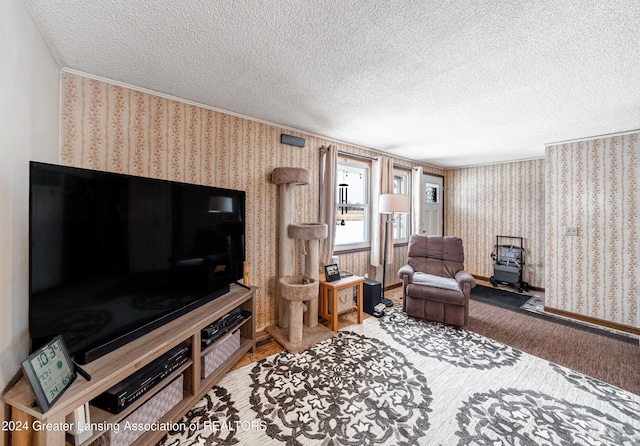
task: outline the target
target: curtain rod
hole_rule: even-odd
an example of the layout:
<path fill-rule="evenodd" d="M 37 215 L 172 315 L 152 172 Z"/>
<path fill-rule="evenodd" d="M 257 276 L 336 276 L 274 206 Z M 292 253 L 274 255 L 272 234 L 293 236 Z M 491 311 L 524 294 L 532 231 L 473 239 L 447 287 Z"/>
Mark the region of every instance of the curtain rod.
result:
<path fill-rule="evenodd" d="M 418 168 L 416 167 L 407 166 L 403 165 L 394 163 L 393 166 L 393 167 L 407 170 L 415 170 Z"/>
<path fill-rule="evenodd" d="M 376 157 L 371 157 L 363 155 L 354 154 L 346 152 L 339 151 L 338 154 L 343 156 L 361 159 L 372 161 L 370 160 L 378 160 L 378 158 Z M 393 163 L 393 167 L 399 168 L 407 170 L 415 170 L 416 168 L 417 167 L 413 167 L 395 163 Z"/>
<path fill-rule="evenodd" d="M 363 155 L 348 153 L 349 152 L 338 151 L 338 155 L 340 156 L 344 156 L 359 159 L 370 161 L 377 160 L 379 159 L 376 157 L 371 157 Z"/>
<path fill-rule="evenodd" d="M 342 151 L 338 151 L 338 155 L 348 157 L 365 160 L 369 161 L 378 160 L 378 157 L 371 157 L 364 155 L 355 154 L 347 152 Z M 394 162 L 393 166 L 399 168 L 409 170 L 416 170 L 418 167 L 413 167 L 395 163 Z M 326 150 L 327 148 L 326 146 L 322 146 L 319 150 Z"/>

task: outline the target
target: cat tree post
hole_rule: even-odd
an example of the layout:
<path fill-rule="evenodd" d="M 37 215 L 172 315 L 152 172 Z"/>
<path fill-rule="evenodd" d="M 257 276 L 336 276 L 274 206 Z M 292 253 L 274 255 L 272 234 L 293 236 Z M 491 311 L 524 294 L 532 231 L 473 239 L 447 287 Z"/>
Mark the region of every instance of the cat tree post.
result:
<path fill-rule="evenodd" d="M 306 169 L 291 167 L 273 169 L 271 181 L 279 186 L 278 257 L 278 282 L 276 300 L 278 308 L 278 324 L 265 328 L 273 337 L 291 353 L 295 353 L 316 343 L 329 338 L 333 335 L 332 330 L 318 324 L 318 309 L 319 275 L 318 271 L 319 241 L 327 237 L 327 224 L 311 223 L 294 224 L 294 186 L 310 184 L 311 172 Z M 305 273 L 301 275 L 294 275 L 294 262 L 296 258 L 296 240 L 303 240 L 306 248 Z M 305 305 L 307 301 L 306 314 L 306 328 L 304 323 Z"/>
<path fill-rule="evenodd" d="M 280 207 L 280 217 L 278 227 L 278 276 L 283 277 L 293 275 L 293 261 L 295 253 L 295 241 L 287 236 L 287 229 L 289 225 L 293 220 L 294 194 L 293 190 L 296 184 L 288 183 L 284 183 L 279 185 Z M 281 328 L 287 328 L 289 323 L 289 305 L 282 300 L 280 293 L 278 293 L 279 297 L 278 306 L 278 323 Z"/>
<path fill-rule="evenodd" d="M 318 269 L 319 267 L 319 241 L 326 238 L 328 234 L 328 228 L 326 224 L 322 223 L 303 223 L 299 224 L 293 224 L 289 226 L 289 236 L 298 240 L 304 240 L 306 247 L 305 273 L 308 278 L 318 281 L 319 277 Z M 315 327 L 318 323 L 318 295 L 311 299 L 307 304 L 307 310 L 306 325 L 309 327 Z"/>
<path fill-rule="evenodd" d="M 273 169 L 271 182 L 279 185 L 279 203 L 278 240 L 278 277 L 286 277 L 294 274 L 295 244 L 295 239 L 289 237 L 288 228 L 293 222 L 294 218 L 294 190 L 296 186 L 305 185 L 310 184 L 311 176 L 311 172 L 307 169 L 291 167 L 282 167 Z M 282 299 L 282 294 L 279 287 L 277 292 L 278 318 L 278 326 L 284 329 L 288 328 L 290 319 L 289 312 L 289 303 Z"/>

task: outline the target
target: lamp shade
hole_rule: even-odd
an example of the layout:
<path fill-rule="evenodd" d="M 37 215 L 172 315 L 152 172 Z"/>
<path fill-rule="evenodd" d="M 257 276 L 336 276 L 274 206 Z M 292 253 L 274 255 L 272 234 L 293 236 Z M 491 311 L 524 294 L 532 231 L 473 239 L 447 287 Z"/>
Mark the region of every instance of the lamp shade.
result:
<path fill-rule="evenodd" d="M 379 198 L 379 212 L 384 214 L 403 213 L 409 213 L 410 209 L 409 195 L 399 194 L 381 194 Z"/>

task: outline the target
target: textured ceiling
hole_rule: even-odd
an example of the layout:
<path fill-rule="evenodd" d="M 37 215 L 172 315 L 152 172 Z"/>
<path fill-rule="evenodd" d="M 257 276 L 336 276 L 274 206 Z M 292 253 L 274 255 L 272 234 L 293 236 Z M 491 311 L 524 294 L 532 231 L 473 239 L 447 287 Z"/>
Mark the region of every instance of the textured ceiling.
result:
<path fill-rule="evenodd" d="M 25 0 L 61 66 L 79 71 L 399 156 L 445 167 L 490 163 L 544 156 L 544 143 L 631 130 L 640 128 L 640 1 L 489 1 L 259 0 L 100 0 Z"/>

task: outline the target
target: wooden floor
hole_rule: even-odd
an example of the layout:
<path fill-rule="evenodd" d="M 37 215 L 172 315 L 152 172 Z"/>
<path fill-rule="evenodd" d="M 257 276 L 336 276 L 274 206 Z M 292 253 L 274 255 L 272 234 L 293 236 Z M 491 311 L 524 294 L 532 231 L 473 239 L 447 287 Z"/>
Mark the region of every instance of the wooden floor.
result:
<path fill-rule="evenodd" d="M 284 350 L 282 346 L 272 339 L 270 335 L 263 331 L 257 334 L 257 348 L 255 354 L 247 353 L 233 368 L 238 368 L 259 360 Z M 338 316 L 338 328 L 341 329 L 357 323 L 357 313 L 355 311 Z M 402 305 L 402 299 L 400 287 L 391 291 L 387 291 L 387 296 L 393 301 L 395 306 Z M 319 322 L 330 329 L 330 322 L 320 318 Z M 363 321 L 371 316 L 363 311 Z"/>

